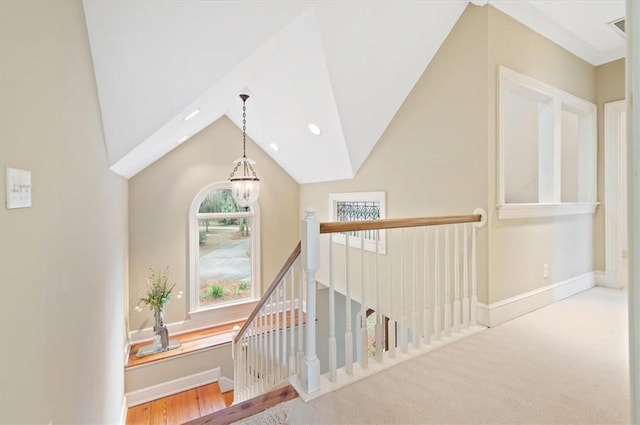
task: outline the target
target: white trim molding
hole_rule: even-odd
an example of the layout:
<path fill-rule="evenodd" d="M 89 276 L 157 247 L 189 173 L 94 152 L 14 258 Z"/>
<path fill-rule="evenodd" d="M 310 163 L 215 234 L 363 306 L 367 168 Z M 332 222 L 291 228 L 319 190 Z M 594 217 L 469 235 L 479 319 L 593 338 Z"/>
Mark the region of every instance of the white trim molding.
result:
<path fill-rule="evenodd" d="M 596 105 L 550 85 L 499 65 L 497 102 L 498 112 L 497 145 L 498 149 L 497 190 L 498 219 L 582 214 L 593 213 L 597 205 L 597 109 Z M 522 155 L 522 133 L 529 131 L 530 127 L 537 127 L 537 135 L 527 141 L 528 150 L 535 151 L 538 156 Z M 565 149 L 569 149 L 570 155 L 566 155 Z M 517 106 L 524 102 L 527 106 Z"/>
<path fill-rule="evenodd" d="M 517 295 L 488 305 L 481 303 L 478 304 L 478 320 L 482 325 L 492 327 L 526 314 L 558 301 L 594 287 L 596 283 L 596 272 L 589 272 L 584 274 Z"/>
<path fill-rule="evenodd" d="M 220 388 L 221 393 L 223 393 L 234 390 L 234 381 L 227 377 L 223 376 L 219 379 L 218 383 Z"/>
<path fill-rule="evenodd" d="M 622 100 L 614 102 L 606 103 L 604 107 L 604 146 L 605 224 L 605 279 L 604 286 L 617 289 L 625 286 L 622 268 L 623 264 L 623 253 L 626 248 L 626 244 L 620 237 L 626 233 L 626 192 L 625 177 L 623 173 L 626 169 L 625 162 L 627 158 L 626 149 L 625 130 L 622 126 L 622 116 L 626 110 L 626 100 Z"/>
<path fill-rule="evenodd" d="M 126 425 L 127 412 L 128 412 L 127 400 L 126 393 L 123 397 L 120 414 L 119 423 L 121 425 Z"/>
<path fill-rule="evenodd" d="M 503 204 L 497 205 L 498 215 L 498 219 L 506 219 L 529 218 L 555 216 L 587 214 L 594 214 L 599 202 L 578 202 L 576 203 L 534 203 L 512 204 Z"/>
<path fill-rule="evenodd" d="M 221 377 L 221 368 L 219 367 L 213 369 L 173 380 L 156 385 L 126 393 L 126 401 L 128 408 L 137 405 L 191 389 L 219 381 Z"/>

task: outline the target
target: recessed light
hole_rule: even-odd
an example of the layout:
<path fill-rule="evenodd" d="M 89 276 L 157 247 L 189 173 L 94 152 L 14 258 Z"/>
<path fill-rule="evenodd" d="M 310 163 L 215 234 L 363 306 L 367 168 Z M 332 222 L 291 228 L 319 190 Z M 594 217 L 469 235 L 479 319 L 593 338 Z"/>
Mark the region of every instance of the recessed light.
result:
<path fill-rule="evenodd" d="M 280 150 L 280 149 L 278 145 L 274 143 L 270 143 L 270 145 L 269 145 L 271 149 L 277 152 Z"/>
<path fill-rule="evenodd" d="M 322 132 L 318 125 L 317 125 L 314 123 L 309 123 L 308 126 L 309 131 L 314 134 L 314 135 L 319 136 Z"/>
<path fill-rule="evenodd" d="M 187 121 L 193 118 L 200 113 L 200 109 L 196 109 L 187 115 L 183 118 L 183 121 Z"/>
<path fill-rule="evenodd" d="M 185 135 L 185 137 L 184 135 L 181 139 L 180 138 L 177 142 L 178 145 L 182 143 L 188 139 L 190 137 Z"/>

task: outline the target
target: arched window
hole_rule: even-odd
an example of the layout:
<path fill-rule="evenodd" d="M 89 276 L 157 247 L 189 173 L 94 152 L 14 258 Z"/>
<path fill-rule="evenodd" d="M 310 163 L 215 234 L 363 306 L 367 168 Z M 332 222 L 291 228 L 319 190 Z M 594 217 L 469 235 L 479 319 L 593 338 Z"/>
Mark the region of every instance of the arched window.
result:
<path fill-rule="evenodd" d="M 206 187 L 195 197 L 190 209 L 190 255 L 191 259 L 189 300 L 191 313 L 224 307 L 230 307 L 258 299 L 260 295 L 259 281 L 259 214 L 257 205 L 248 209 L 238 206 L 233 200 L 230 184 L 226 182 L 212 184 Z"/>

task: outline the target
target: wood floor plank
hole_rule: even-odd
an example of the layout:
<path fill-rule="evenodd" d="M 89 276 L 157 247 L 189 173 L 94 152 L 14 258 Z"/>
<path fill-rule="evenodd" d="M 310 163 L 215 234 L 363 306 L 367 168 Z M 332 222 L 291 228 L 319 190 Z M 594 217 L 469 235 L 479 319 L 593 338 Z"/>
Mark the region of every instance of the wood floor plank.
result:
<path fill-rule="evenodd" d="M 198 398 L 199 398 L 196 391 L 192 389 L 186 392 L 187 400 L 187 410 L 191 419 L 195 419 L 203 416 L 200 410 L 199 402 Z"/>
<path fill-rule="evenodd" d="M 150 417 L 150 425 L 168 425 L 167 397 L 166 397 L 151 402 Z"/>
<path fill-rule="evenodd" d="M 234 405 L 225 409 L 202 417 L 189 422 L 183 425 L 214 425 L 231 423 L 263 411 L 270 407 L 274 406 L 285 401 L 298 397 L 297 391 L 290 385 L 282 387 L 241 403 Z"/>
<path fill-rule="evenodd" d="M 222 393 L 222 396 L 225 403 L 225 407 L 226 407 L 230 406 L 233 402 L 234 397 L 234 393 L 232 389 L 231 391 L 229 391 Z"/>
<path fill-rule="evenodd" d="M 197 388 L 198 390 L 202 404 L 207 405 L 207 413 L 204 414 L 209 414 L 222 409 L 226 408 L 219 386 L 217 382 L 212 384 Z"/>
<path fill-rule="evenodd" d="M 196 405 L 195 411 L 190 399 L 188 395 L 188 390 L 174 395 L 176 402 L 176 407 L 180 413 L 180 419 L 181 423 L 187 422 L 199 416 L 199 409 Z"/>
<path fill-rule="evenodd" d="M 129 408 L 127 412 L 126 425 L 149 425 L 150 419 L 150 403 L 148 402 Z"/>
<path fill-rule="evenodd" d="M 295 390 L 289 386 L 277 389 L 271 392 L 240 404 L 229 408 L 233 402 L 233 391 L 221 393 L 219 384 L 215 382 L 153 401 L 129 408 L 127 414 L 126 425 L 176 425 L 188 423 L 193 424 L 220 424 L 235 421 L 259 412 L 267 408 L 297 396 Z"/>

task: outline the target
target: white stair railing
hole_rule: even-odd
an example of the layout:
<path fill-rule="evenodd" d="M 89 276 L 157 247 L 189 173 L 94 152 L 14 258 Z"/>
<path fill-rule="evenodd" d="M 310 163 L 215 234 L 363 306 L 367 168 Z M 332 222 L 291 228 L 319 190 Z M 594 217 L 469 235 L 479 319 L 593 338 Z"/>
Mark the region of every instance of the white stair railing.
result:
<path fill-rule="evenodd" d="M 304 321 L 303 302 L 305 295 L 302 284 L 303 276 L 300 259 L 301 245 L 299 244 L 295 249 L 242 328 L 235 327 L 232 342 L 232 352 L 234 363 L 234 404 L 243 401 L 268 391 L 289 377 L 299 373 L 301 365 L 299 359 L 303 350 L 302 342 Z"/>
<path fill-rule="evenodd" d="M 486 213 L 478 208 L 472 215 L 326 223 L 319 224 L 313 212 L 308 209 L 302 222 L 301 242 L 267 291 L 242 330 L 236 331 L 233 346 L 235 374 L 235 403 L 257 396 L 288 380 L 305 400 L 342 386 L 401 361 L 478 331 L 477 320 L 477 231 L 486 221 Z M 328 300 L 318 304 L 316 300 L 318 285 L 328 288 Z M 320 364 L 316 344 L 327 348 L 325 363 Z M 321 233 L 327 238 L 328 252 L 320 252 Z M 339 245 L 333 237 L 334 233 L 345 233 L 344 246 Z M 368 329 L 367 313 L 372 311 L 376 322 Z M 316 283 L 317 270 L 329 281 Z M 317 329 L 322 329 L 322 335 L 317 335 Z M 336 305 L 344 305 L 338 312 Z"/>
<path fill-rule="evenodd" d="M 328 267 L 322 275 L 329 277 L 327 282 L 318 282 L 328 287 L 328 302 L 318 306 L 318 323 L 325 321 L 328 329 L 327 339 L 317 342 L 328 347 L 328 362 L 319 367 L 325 374 L 314 379 L 320 385 L 308 386 L 310 380 L 291 380 L 303 399 L 308 399 L 361 378 L 399 360 L 437 347 L 477 331 L 476 231 L 486 223 L 486 213 L 477 209 L 472 215 L 354 222 L 325 223 L 319 224 L 319 234 L 329 233 L 328 250 L 323 257 L 319 251 L 320 241 L 303 231 L 303 258 L 306 246 L 316 252 L 323 261 L 312 261 L 314 276 L 317 268 Z M 374 311 L 375 323 L 372 332 L 375 347 L 370 347 L 366 316 L 368 311 Z M 302 229 L 314 228 L 316 221 L 313 212 L 307 211 Z M 305 358 L 318 358 L 314 346 L 305 346 Z M 338 245 L 334 233 L 344 233 L 344 244 Z M 373 239 L 373 248 L 365 249 L 365 236 Z M 307 332 L 317 324 L 308 320 Z M 345 311 L 336 311 L 336 305 L 345 305 Z M 376 362 L 369 364 L 370 354 Z M 380 238 L 381 232 L 386 232 L 386 238 Z M 304 237 L 310 237 L 309 242 L 305 245 Z M 379 246 L 383 239 L 388 246 Z M 359 327 L 353 330 L 353 322 Z M 307 295 L 313 290 L 310 285 Z"/>

